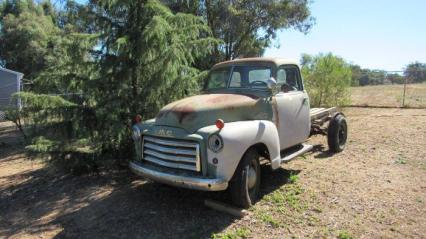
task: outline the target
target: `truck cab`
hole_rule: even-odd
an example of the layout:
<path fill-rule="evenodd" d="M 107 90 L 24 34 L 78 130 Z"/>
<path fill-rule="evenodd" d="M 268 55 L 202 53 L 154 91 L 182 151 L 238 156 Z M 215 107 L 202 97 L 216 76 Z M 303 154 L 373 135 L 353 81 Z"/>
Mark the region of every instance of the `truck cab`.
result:
<path fill-rule="evenodd" d="M 304 87 L 299 66 L 294 60 L 259 58 L 246 58 L 216 64 L 210 71 L 203 88 L 202 94 L 182 99 L 164 106 L 154 119 L 136 123 L 133 127 L 133 139 L 135 143 L 136 159 L 130 162 L 130 169 L 137 174 L 155 181 L 186 188 L 212 191 L 229 190 L 234 204 L 246 208 L 253 204 L 258 197 L 260 185 L 260 160 L 266 159 L 273 171 L 284 163 L 310 150 L 312 146 L 303 144 L 312 133 L 333 134 L 331 141 L 334 152 L 343 150 L 347 135 L 347 126 L 343 115 L 334 109 L 316 109 L 314 117 L 310 108 L 308 95 Z M 323 128 L 324 123 L 334 126 L 332 132 Z"/>

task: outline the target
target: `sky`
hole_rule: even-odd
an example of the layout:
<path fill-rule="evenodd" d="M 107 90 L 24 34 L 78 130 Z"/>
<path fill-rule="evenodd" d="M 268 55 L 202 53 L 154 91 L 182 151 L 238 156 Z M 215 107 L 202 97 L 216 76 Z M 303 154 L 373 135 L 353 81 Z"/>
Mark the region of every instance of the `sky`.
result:
<path fill-rule="evenodd" d="M 308 34 L 304 34 L 292 29 L 280 31 L 277 38 L 272 46 L 266 50 L 264 56 L 288 58 L 299 60 L 302 53 L 306 53 L 315 55 L 319 53 L 326 53 L 330 52 L 343 58 L 349 62 L 365 68 L 393 71 L 403 70 L 406 65 L 415 61 L 426 63 L 426 0 L 314 0 L 310 5 L 312 15 L 317 21 Z M 88 0 L 76 0 L 82 4 Z"/>
<path fill-rule="evenodd" d="M 280 48 L 271 47 L 266 50 L 264 56 L 290 58 L 299 60 L 302 53 L 314 54 L 331 52 L 352 63 L 357 64 L 364 68 L 390 70 L 401 70 L 408 64 L 415 61 L 426 62 L 426 0 L 323 0 L 316 0 L 310 5 L 312 16 L 316 18 L 316 23 L 307 35 L 291 29 L 280 31 L 277 40 L 272 44 Z"/>

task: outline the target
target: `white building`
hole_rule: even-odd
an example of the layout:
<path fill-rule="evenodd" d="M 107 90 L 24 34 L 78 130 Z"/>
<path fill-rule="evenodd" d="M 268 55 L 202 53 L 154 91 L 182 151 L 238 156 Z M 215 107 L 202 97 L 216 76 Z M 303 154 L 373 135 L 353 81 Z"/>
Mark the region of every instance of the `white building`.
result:
<path fill-rule="evenodd" d="M 8 107 L 21 107 L 21 103 L 20 99 L 19 99 L 15 101 L 12 100 L 12 95 L 17 92 L 20 92 L 21 88 L 21 82 L 23 77 L 23 73 L 18 72 L 3 68 L 0 67 L 0 120 L 4 120 L 4 113 L 1 111 Z"/>

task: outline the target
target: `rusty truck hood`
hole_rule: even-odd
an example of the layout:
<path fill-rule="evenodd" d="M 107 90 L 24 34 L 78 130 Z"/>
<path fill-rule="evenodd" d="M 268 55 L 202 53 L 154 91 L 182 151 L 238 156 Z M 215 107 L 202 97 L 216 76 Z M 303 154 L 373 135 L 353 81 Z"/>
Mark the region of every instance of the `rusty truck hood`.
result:
<path fill-rule="evenodd" d="M 231 122 L 249 120 L 272 120 L 272 108 L 269 101 L 265 98 L 260 98 L 253 95 L 229 94 L 204 94 L 186 98 L 169 104 L 162 108 L 156 117 L 155 124 L 161 126 L 161 125 L 181 128 L 185 129 L 187 132 L 192 133 L 203 127 L 214 124 L 217 119 L 222 119 L 226 122 Z"/>

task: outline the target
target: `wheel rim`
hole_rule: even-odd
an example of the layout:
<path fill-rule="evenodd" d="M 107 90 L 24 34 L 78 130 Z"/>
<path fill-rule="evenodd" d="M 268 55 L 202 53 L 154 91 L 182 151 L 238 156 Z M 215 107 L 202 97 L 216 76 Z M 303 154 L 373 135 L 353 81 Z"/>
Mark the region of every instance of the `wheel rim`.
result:
<path fill-rule="evenodd" d="M 347 125 L 343 124 L 341 125 L 340 125 L 338 133 L 339 145 L 341 146 L 345 145 L 347 137 L 346 127 L 345 126 Z"/>
<path fill-rule="evenodd" d="M 252 201 L 256 196 L 257 192 L 258 176 L 258 172 L 259 168 L 257 166 L 255 159 L 253 159 L 250 163 L 248 167 L 247 182 L 247 187 L 249 195 Z"/>
<path fill-rule="evenodd" d="M 257 179 L 257 173 L 254 165 L 253 164 L 252 162 L 249 166 L 248 175 L 248 189 L 251 190 L 254 188 L 255 188 L 256 183 Z"/>

